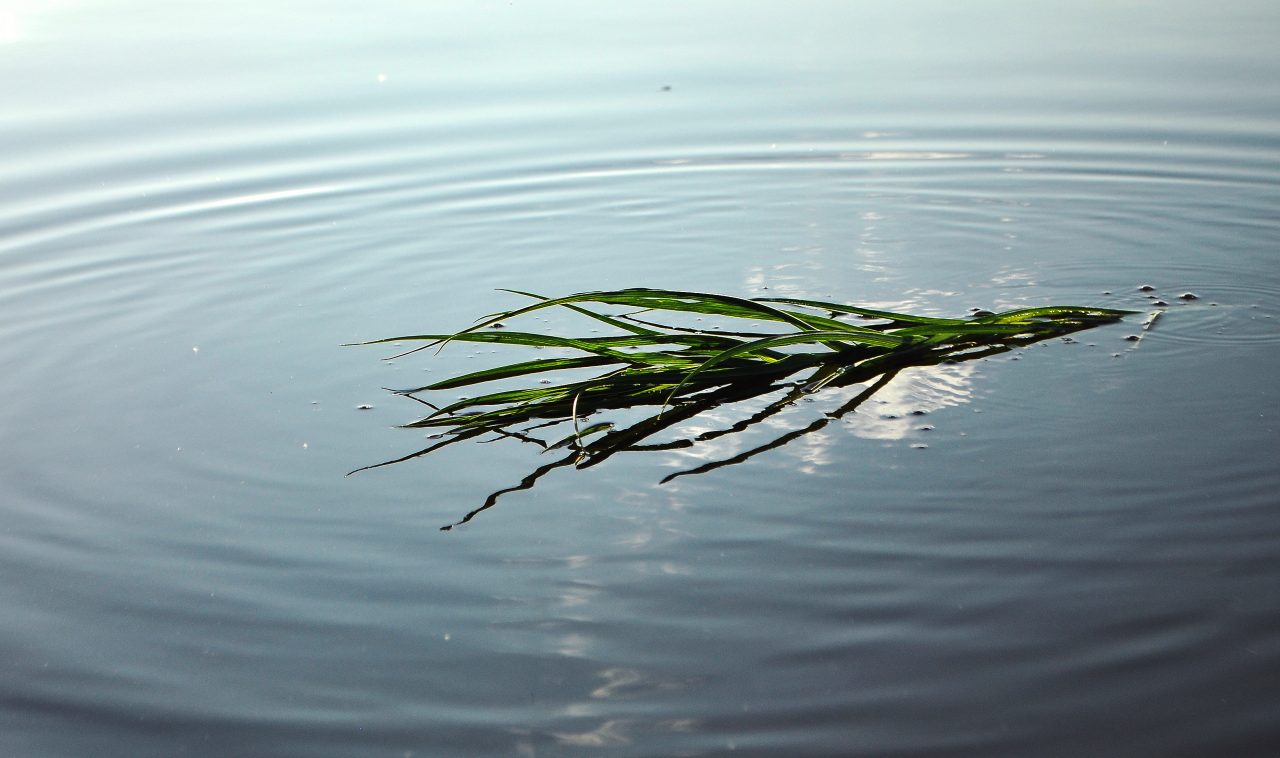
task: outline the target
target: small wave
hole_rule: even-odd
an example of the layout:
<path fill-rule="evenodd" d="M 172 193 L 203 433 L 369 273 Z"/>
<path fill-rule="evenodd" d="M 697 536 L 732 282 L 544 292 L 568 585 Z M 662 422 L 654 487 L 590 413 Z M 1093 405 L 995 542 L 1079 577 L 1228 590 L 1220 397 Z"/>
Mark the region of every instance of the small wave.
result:
<path fill-rule="evenodd" d="M 1102 305 L 1160 314 L 1148 330 L 1152 339 L 1192 345 L 1247 345 L 1280 343 L 1280 280 L 1256 275 L 1249 282 L 1242 282 L 1239 270 L 1222 264 L 1167 263 L 1154 270 L 1131 264 L 1120 267 L 1119 275 L 1129 280 L 1124 286 L 1101 293 Z M 1097 279 L 1096 268 L 1090 264 L 1059 263 L 1047 265 L 1042 273 L 1042 285 L 1052 288 Z"/>

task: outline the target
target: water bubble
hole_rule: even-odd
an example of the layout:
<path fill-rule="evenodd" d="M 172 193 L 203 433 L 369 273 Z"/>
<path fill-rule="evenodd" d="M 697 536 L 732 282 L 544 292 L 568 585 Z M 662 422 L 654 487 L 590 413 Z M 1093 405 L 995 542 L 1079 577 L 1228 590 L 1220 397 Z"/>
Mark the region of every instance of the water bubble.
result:
<path fill-rule="evenodd" d="M 1187 301 L 1191 301 L 1199 299 L 1199 297 L 1193 293 L 1189 292 L 1185 292 L 1178 296 L 1181 300 Z"/>
<path fill-rule="evenodd" d="M 1138 291 L 1143 292 L 1151 292 L 1155 291 L 1155 287 L 1147 284 L 1143 284 L 1138 287 Z"/>
<path fill-rule="evenodd" d="M 371 410 L 374 406 L 370 404 L 361 404 L 355 407 L 359 410 Z"/>

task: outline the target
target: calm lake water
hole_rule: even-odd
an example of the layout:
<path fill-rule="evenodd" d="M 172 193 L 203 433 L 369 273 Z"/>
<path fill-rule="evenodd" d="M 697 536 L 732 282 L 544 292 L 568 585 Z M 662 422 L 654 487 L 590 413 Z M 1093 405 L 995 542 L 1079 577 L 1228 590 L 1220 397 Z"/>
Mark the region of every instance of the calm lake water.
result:
<path fill-rule="evenodd" d="M 0 754 L 8 756 L 475 756 L 484 755 L 1265 756 L 1280 751 L 1280 496 L 1280 5 L 1274 2 L 896 3 L 288 2 L 189 4 L 9 0 L 0 10 L 0 392 Z M 467 446 L 346 478 L 346 471 L 422 448 L 416 403 L 384 392 L 509 359 L 462 345 L 385 363 L 394 350 L 341 343 L 455 328 L 523 301 L 500 286 L 557 294 L 627 285 L 815 298 L 938 314 L 1064 303 L 1142 310 L 1124 322 L 981 361 L 906 372 L 857 412 L 748 462 L 660 484 L 662 476 L 757 447 L 834 411 L 842 398 L 817 394 L 766 423 L 690 450 L 620 455 L 589 471 L 557 470 L 451 533 L 437 530 L 546 461 L 533 446 L 507 441 Z M 696 430 L 732 424 L 728 409 L 694 420 Z"/>

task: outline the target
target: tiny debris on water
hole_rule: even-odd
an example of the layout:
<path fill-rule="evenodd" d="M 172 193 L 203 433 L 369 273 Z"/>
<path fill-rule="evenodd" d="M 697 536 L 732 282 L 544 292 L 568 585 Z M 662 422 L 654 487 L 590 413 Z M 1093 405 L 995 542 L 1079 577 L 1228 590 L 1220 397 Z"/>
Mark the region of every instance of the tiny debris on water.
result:
<path fill-rule="evenodd" d="M 362 410 L 371 410 L 374 406 L 370 404 L 361 404 L 357 406 L 357 409 Z"/>
<path fill-rule="evenodd" d="M 1181 300 L 1187 301 L 1191 301 L 1199 299 L 1199 298 L 1196 294 L 1189 292 L 1185 292 L 1178 296 Z"/>
<path fill-rule="evenodd" d="M 1155 287 L 1147 284 L 1143 284 L 1138 287 L 1138 291 L 1145 292 L 1151 292 L 1155 291 Z"/>

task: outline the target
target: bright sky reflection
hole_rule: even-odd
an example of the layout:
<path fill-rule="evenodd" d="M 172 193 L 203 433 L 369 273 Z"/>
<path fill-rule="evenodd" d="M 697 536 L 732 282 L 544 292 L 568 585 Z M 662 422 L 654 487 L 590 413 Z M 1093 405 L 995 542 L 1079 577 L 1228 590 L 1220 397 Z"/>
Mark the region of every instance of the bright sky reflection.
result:
<path fill-rule="evenodd" d="M 39 15 L 68 5 L 62 0 L 12 0 L 0 6 L 0 44 L 12 44 L 18 42 L 28 35 L 33 19 Z"/>

